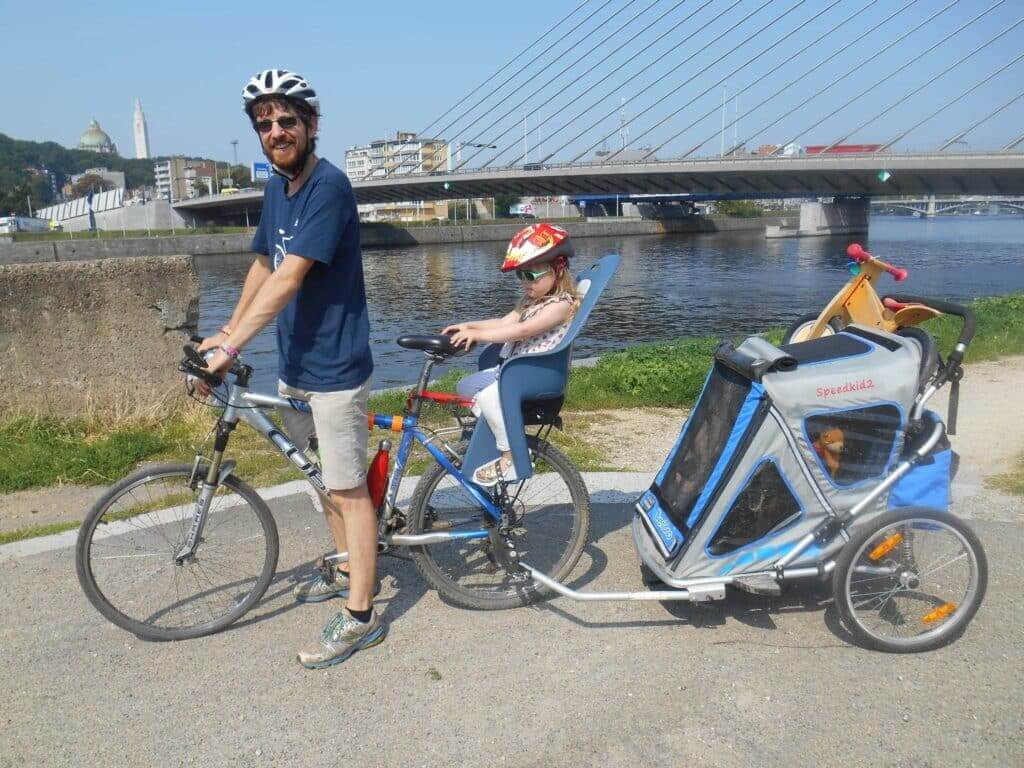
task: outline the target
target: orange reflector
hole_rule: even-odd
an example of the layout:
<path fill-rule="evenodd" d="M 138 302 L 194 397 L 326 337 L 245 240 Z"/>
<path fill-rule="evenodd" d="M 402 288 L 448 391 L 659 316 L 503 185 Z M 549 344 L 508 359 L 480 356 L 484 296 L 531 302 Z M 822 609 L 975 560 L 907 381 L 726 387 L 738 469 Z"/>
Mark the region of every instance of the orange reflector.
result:
<path fill-rule="evenodd" d="M 951 614 L 956 610 L 956 604 L 950 603 L 946 603 L 922 617 L 921 621 L 926 624 L 934 622 L 945 618 Z"/>
<path fill-rule="evenodd" d="M 403 431 L 403 418 L 400 416 L 392 416 L 390 428 L 392 430 L 390 431 L 399 432 Z"/>
<path fill-rule="evenodd" d="M 882 558 L 902 542 L 904 537 L 902 533 L 897 533 L 887 538 L 873 549 L 871 551 L 868 556 L 870 560 L 877 561 Z"/>

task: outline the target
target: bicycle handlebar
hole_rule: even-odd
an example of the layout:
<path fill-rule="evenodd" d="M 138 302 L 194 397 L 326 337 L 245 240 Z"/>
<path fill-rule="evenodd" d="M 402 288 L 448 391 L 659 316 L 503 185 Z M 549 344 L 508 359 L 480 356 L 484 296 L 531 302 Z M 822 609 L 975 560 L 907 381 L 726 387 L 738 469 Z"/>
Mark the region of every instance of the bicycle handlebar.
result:
<path fill-rule="evenodd" d="M 179 371 L 188 375 L 204 381 L 212 387 L 218 387 L 223 383 L 223 379 L 209 372 L 207 368 L 207 361 L 195 347 L 187 345 L 183 347 L 184 357 L 177 367 Z M 247 376 L 252 369 L 236 360 L 228 371 L 236 376 L 241 375 Z M 204 337 L 193 334 L 189 338 L 193 343 L 200 344 L 204 341 Z"/>
<path fill-rule="evenodd" d="M 854 242 L 847 249 L 847 256 L 851 259 L 859 264 L 873 260 L 894 278 L 898 282 L 902 282 L 908 277 L 909 273 L 907 269 L 892 266 L 874 257 L 859 244 Z"/>
<path fill-rule="evenodd" d="M 962 361 L 966 348 L 973 339 L 976 329 L 976 317 L 972 310 L 962 305 L 944 300 L 928 298 L 904 294 L 899 294 L 891 297 L 897 301 L 903 303 L 922 304 L 944 313 L 960 317 L 963 321 L 963 327 L 954 349 L 949 356 L 950 361 L 954 361 L 958 364 Z"/>

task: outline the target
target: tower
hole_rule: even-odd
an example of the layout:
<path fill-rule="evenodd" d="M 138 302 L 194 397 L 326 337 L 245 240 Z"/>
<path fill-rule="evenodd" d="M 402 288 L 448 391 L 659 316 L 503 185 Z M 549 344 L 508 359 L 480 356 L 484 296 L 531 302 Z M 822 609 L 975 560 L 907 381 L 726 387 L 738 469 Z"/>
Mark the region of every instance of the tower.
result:
<path fill-rule="evenodd" d="M 145 159 L 149 158 L 150 154 L 148 131 L 144 115 L 141 106 L 140 100 L 136 99 L 133 121 L 133 129 L 135 144 L 136 159 Z"/>

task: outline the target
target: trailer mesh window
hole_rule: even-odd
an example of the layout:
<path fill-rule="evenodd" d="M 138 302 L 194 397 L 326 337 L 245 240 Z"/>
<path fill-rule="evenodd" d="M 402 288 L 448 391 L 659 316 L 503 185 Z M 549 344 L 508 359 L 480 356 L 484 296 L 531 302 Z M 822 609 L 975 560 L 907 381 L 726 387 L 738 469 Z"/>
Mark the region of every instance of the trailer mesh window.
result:
<path fill-rule="evenodd" d="M 691 415 L 684 437 L 670 462 L 661 485 L 655 488 L 668 515 L 681 530 L 685 531 L 687 519 L 722 454 L 741 408 L 751 388 L 751 382 L 717 362 L 698 406 Z"/>
<path fill-rule="evenodd" d="M 768 459 L 762 461 L 751 475 L 747 483 L 737 496 L 718 529 L 707 545 L 707 551 L 713 555 L 723 555 L 747 545 L 783 527 L 797 517 L 801 511 L 800 504 L 791 491 L 774 460 Z"/>
<path fill-rule="evenodd" d="M 902 419 L 900 409 L 890 403 L 812 416 L 805 420 L 806 433 L 819 465 L 832 482 L 839 486 L 847 486 L 882 475 L 888 467 L 902 429 Z"/>

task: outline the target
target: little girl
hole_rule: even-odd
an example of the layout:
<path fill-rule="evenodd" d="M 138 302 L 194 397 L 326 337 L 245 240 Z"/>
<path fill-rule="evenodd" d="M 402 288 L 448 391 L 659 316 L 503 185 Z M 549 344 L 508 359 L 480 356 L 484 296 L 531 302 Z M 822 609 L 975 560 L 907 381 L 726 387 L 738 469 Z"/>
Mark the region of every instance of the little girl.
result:
<path fill-rule="evenodd" d="M 573 246 L 565 229 L 546 223 L 541 223 L 524 228 L 511 239 L 501 272 L 516 271 L 525 295 L 515 309 L 503 317 L 455 324 L 445 328 L 442 333 L 451 335 L 452 344 L 470 349 L 476 342 L 503 343 L 500 358 L 502 362 L 513 357 L 549 351 L 561 342 L 580 303 L 574 280 L 568 269 L 568 260 L 573 254 Z M 461 396 L 474 398 L 473 412 L 486 420 L 494 435 L 500 458 L 477 469 L 472 479 L 479 485 L 490 486 L 500 481 L 512 482 L 518 479 L 515 473 L 498 391 L 499 365 L 463 378 L 456 387 Z"/>

